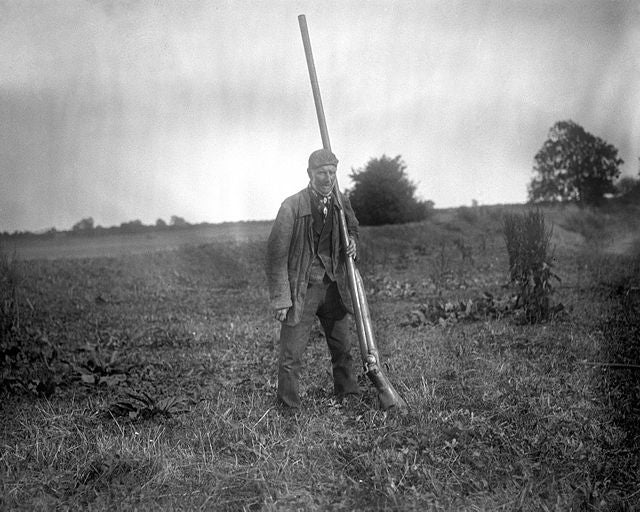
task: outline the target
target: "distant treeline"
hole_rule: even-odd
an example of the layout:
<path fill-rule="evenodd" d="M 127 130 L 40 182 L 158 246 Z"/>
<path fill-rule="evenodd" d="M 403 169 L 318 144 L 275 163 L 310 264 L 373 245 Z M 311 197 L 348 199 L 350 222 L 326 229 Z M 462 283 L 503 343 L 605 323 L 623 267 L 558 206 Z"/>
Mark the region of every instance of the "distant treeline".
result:
<path fill-rule="evenodd" d="M 141 220 L 135 220 L 122 223 L 118 226 L 104 227 L 99 225 L 95 225 L 92 217 L 85 218 L 78 222 L 69 230 L 57 230 L 54 226 L 46 231 L 34 232 L 24 231 L 4 232 L 0 232 L 0 239 L 33 238 L 49 239 L 58 237 L 77 236 L 100 236 L 114 234 L 132 234 L 179 230 L 188 228 L 197 227 L 226 226 L 225 225 L 260 223 L 265 221 L 240 221 L 217 223 L 202 222 L 198 223 L 189 223 L 182 218 L 177 216 L 172 216 L 168 224 L 162 219 L 158 219 L 155 224 L 144 225 Z"/>

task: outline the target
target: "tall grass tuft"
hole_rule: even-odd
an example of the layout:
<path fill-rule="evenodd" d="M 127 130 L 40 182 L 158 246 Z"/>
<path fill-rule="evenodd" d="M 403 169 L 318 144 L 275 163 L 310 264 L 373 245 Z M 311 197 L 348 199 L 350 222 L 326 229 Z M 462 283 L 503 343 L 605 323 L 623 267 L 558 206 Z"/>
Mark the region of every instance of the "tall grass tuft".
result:
<path fill-rule="evenodd" d="M 26 303 L 33 310 L 30 300 L 20 301 L 20 295 L 23 279 L 14 255 L 9 255 L 0 245 L 0 391 L 13 393 L 27 391 L 46 396 L 53 394 L 59 378 L 54 372 L 59 371 L 53 364 L 57 357 L 57 351 L 39 329 L 31 328 L 29 315 L 24 306 Z"/>
<path fill-rule="evenodd" d="M 19 334 L 20 328 L 20 309 L 18 297 L 19 275 L 14 259 L 0 246 L 0 373 L 0 392 L 14 383 L 14 367 L 22 352 L 21 342 Z"/>
<path fill-rule="evenodd" d="M 551 296 L 553 292 L 552 279 L 559 279 L 558 275 L 552 272 L 553 258 L 551 247 L 552 228 L 547 228 L 544 215 L 539 209 L 521 214 L 511 213 L 505 215 L 503 221 L 503 232 L 509 259 L 510 282 L 517 284 L 518 292 L 516 307 L 523 308 L 524 322 L 532 324 L 547 320 L 562 306 L 551 306 Z"/>
<path fill-rule="evenodd" d="M 14 260 L 0 246 L 0 352 L 4 349 L 14 331 L 19 328 L 20 320 L 20 312 L 17 295 L 19 276 Z"/>

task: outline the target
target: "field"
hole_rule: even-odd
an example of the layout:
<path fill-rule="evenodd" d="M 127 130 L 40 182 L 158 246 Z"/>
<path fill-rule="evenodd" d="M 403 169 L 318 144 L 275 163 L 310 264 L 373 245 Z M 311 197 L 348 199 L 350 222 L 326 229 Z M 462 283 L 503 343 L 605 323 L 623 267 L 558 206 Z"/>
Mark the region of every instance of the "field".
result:
<path fill-rule="evenodd" d="M 347 407 L 333 399 L 327 345 L 317 328 L 307 349 L 302 411 L 292 415 L 276 407 L 277 326 L 269 309 L 262 264 L 269 222 L 188 231 L 169 239 L 157 234 L 98 239 L 28 241 L 5 247 L 4 270 L 13 280 L 16 294 L 3 293 L 4 310 L 12 322 L 3 346 L 0 470 L 1 510 L 532 510 L 640 510 L 640 209 L 629 205 L 596 211 L 556 207 L 543 210 L 553 233 L 557 282 L 552 300 L 563 308 L 550 322 L 524 325 L 508 306 L 514 303 L 501 224 L 504 211 L 522 211 L 520 206 L 437 210 L 429 220 L 416 224 L 362 228 L 359 266 L 364 277 L 377 340 L 389 377 L 411 406 L 405 414 L 379 411 L 371 384 L 361 375 L 362 402 Z"/>

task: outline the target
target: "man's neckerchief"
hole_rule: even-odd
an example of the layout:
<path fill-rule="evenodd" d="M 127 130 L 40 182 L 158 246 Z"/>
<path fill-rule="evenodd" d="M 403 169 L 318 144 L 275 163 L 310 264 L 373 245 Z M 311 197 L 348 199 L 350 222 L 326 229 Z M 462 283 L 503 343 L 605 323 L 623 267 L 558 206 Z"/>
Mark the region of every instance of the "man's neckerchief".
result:
<path fill-rule="evenodd" d="M 310 192 L 310 196 L 315 208 L 322 214 L 322 219 L 325 220 L 329 211 L 330 211 L 333 200 L 332 194 L 325 196 L 321 194 L 313 188 L 310 183 L 308 187 Z"/>

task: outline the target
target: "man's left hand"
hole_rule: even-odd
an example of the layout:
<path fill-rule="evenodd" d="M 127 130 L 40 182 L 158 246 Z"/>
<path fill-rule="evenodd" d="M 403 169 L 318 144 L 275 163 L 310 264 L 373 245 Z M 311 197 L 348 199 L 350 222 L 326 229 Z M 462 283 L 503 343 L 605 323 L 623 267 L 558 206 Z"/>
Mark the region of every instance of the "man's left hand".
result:
<path fill-rule="evenodd" d="M 353 237 L 349 237 L 349 244 L 346 249 L 346 253 L 348 257 L 350 257 L 355 260 L 357 256 L 357 248 L 355 239 Z"/>

